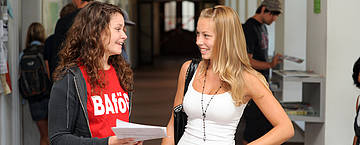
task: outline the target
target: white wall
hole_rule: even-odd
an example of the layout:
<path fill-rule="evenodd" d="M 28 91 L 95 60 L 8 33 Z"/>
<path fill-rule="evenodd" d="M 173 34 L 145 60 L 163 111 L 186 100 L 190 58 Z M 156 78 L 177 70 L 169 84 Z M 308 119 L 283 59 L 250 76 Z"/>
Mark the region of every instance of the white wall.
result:
<path fill-rule="evenodd" d="M 327 0 L 321 0 L 321 13 L 316 15 L 313 11 L 313 7 L 314 3 L 312 2 L 307 2 L 307 29 L 306 42 L 307 40 L 306 47 L 306 70 L 311 70 L 320 75 L 326 77 L 326 61 L 327 55 L 326 57 L 327 27 L 327 14 L 326 12 L 327 8 L 326 4 Z M 305 144 L 307 145 L 325 145 L 325 123 L 306 123 Z M 324 84 L 323 88 L 326 88 L 326 84 Z M 325 101 L 326 99 L 326 92 L 325 95 Z M 325 102 L 323 102 L 326 106 Z"/>
<path fill-rule="evenodd" d="M 245 22 L 248 17 L 247 13 L 246 12 L 246 6 L 247 8 L 246 4 L 246 0 L 238 0 L 238 4 L 237 8 L 239 9 L 235 10 L 238 12 L 240 19 L 241 22 Z"/>
<path fill-rule="evenodd" d="M 246 0 L 247 7 L 246 14 L 247 14 L 246 16 L 247 18 L 245 19 L 247 19 L 255 15 L 256 10 L 259 5 L 260 7 L 260 3 L 259 0 Z"/>
<path fill-rule="evenodd" d="M 315 14 L 313 11 L 313 2 L 308 2 L 307 5 L 307 47 L 306 45 L 307 50 L 306 57 L 307 55 L 306 69 L 314 71 L 314 72 L 323 76 L 325 75 L 326 67 L 326 55 L 322 55 L 322 54 L 326 54 L 327 30 L 327 14 L 326 12 L 327 8 L 326 1 L 328 0 L 321 0 L 321 8 L 322 12 L 319 14 Z"/>
<path fill-rule="evenodd" d="M 255 13 L 256 9 L 261 2 L 261 0 L 225 0 L 225 5 L 230 7 L 234 9 L 239 15 L 240 20 L 243 24 L 249 17 L 252 17 Z"/>
<path fill-rule="evenodd" d="M 279 53 L 285 55 L 293 56 L 305 59 L 304 63 L 300 63 L 300 64 L 286 60 L 282 63 L 280 69 L 289 70 L 306 70 L 306 51 L 307 19 L 307 12 L 306 14 L 307 6 L 307 1 L 291 1 L 281 0 L 283 8 L 283 12 L 278 18 L 275 24 L 275 53 Z M 271 37 L 269 39 L 271 42 Z"/>
<path fill-rule="evenodd" d="M 360 33 L 360 29 L 359 25 L 360 21 L 359 17 L 360 9 L 359 10 L 360 0 L 327 0 L 327 28 L 326 71 L 326 112 L 325 121 L 326 119 L 325 128 L 325 145 L 348 145 L 352 143 L 352 138 L 354 134 L 353 127 L 353 123 L 355 112 L 355 108 L 356 96 L 360 94 L 358 89 L 354 87 L 351 76 L 352 72 L 352 67 L 357 58 L 360 56 L 360 49 L 359 45 L 360 39 L 359 35 Z"/>
<path fill-rule="evenodd" d="M 22 0 L 21 3 L 22 12 L 20 16 L 21 16 L 22 20 L 21 39 L 21 46 L 20 44 L 22 51 L 25 47 L 25 43 L 26 39 L 27 29 L 31 23 L 36 22 L 42 23 L 42 0 Z"/>
<path fill-rule="evenodd" d="M 42 23 L 42 0 L 22 0 L 20 6 L 21 4 L 21 15 L 20 15 L 22 19 L 21 24 L 22 24 L 21 31 L 20 42 L 19 46 L 21 46 L 21 50 L 25 49 L 25 45 L 27 30 L 28 28 L 31 23 L 36 22 Z M 22 111 L 21 116 L 22 114 L 22 122 L 23 142 L 27 145 L 36 145 L 40 144 L 40 135 L 37 127 L 35 121 L 32 120 L 28 101 L 24 100 L 21 99 Z"/>
<path fill-rule="evenodd" d="M 21 107 L 19 103 L 19 97 L 17 85 L 17 73 L 18 75 L 17 67 L 18 61 L 18 57 L 19 39 L 19 33 L 20 23 L 19 25 L 20 17 L 19 19 L 20 13 L 20 0 L 12 0 L 7 4 L 11 6 L 13 14 L 13 18 L 9 17 L 9 23 L 8 21 L 9 30 L 8 53 L 9 72 L 11 77 L 12 93 L 7 96 L 0 96 L 0 117 L 1 121 L 0 128 L 1 126 L 0 137 L 0 145 L 19 145 L 23 142 L 18 138 L 21 138 L 21 128 L 19 125 L 21 121 L 20 111 Z"/>
<path fill-rule="evenodd" d="M 226 0 L 225 3 L 225 5 L 232 7 L 235 11 L 236 9 L 236 0 Z"/>
<path fill-rule="evenodd" d="M 307 1 L 300 0 L 292 1 L 286 1 L 284 0 L 283 5 L 283 9 L 284 13 L 282 14 L 284 18 L 284 22 L 279 20 L 276 24 L 280 23 L 284 23 L 282 28 L 284 33 L 283 32 L 284 36 L 283 38 L 284 47 L 282 48 L 277 47 L 276 50 L 281 49 L 283 49 L 283 54 L 286 55 L 302 58 L 305 60 L 304 63 L 299 64 L 290 61 L 284 60 L 283 65 L 283 69 L 286 70 L 305 70 L 306 55 L 306 30 L 307 18 L 306 13 Z"/>

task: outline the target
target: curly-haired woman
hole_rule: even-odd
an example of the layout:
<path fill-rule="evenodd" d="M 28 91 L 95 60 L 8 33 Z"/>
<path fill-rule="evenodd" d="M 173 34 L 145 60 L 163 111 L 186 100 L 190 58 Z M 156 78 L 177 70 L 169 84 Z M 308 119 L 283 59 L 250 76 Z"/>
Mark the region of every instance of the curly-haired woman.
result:
<path fill-rule="evenodd" d="M 76 17 L 74 23 L 70 29 L 63 48 L 59 53 L 60 62 L 54 73 L 54 78 L 55 82 L 51 92 L 51 97 L 49 105 L 49 133 L 51 145 L 61 145 L 65 144 L 70 145 L 105 145 L 142 144 L 142 142 L 136 142 L 133 138 L 117 139 L 110 127 L 116 126 L 116 118 L 125 121 L 129 121 L 130 109 L 130 98 L 129 93 L 133 92 L 133 73 L 130 67 L 121 56 L 122 48 L 127 37 L 124 31 L 124 20 L 122 10 L 116 6 L 99 2 L 91 2 L 82 9 Z"/>

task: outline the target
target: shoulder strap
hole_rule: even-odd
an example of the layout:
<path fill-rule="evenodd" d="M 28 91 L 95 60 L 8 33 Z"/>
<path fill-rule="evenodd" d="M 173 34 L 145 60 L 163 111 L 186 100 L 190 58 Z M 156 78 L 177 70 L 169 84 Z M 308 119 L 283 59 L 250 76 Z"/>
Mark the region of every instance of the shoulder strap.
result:
<path fill-rule="evenodd" d="M 31 54 L 38 53 L 42 53 L 42 47 L 44 46 L 40 45 L 31 45 L 31 46 L 23 50 L 25 51 L 22 52 Z"/>
<path fill-rule="evenodd" d="M 359 105 L 359 103 L 358 105 L 360 94 L 357 98 L 356 105 L 356 111 L 358 111 Z"/>
<path fill-rule="evenodd" d="M 185 83 L 184 92 L 184 96 L 187 91 L 188 87 L 188 86 L 197 68 L 200 61 L 199 59 L 192 59 L 191 63 L 187 70 L 186 75 Z"/>

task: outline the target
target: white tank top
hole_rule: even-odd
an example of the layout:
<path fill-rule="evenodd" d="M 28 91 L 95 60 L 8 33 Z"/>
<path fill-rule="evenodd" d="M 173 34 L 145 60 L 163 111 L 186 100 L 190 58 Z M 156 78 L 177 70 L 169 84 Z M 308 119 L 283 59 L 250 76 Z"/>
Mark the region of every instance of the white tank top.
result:
<path fill-rule="evenodd" d="M 199 145 L 203 144 L 210 145 L 235 145 L 234 136 L 237 126 L 244 110 L 246 103 L 239 106 L 235 106 L 233 99 L 229 92 L 227 92 L 220 94 L 216 94 L 210 103 L 206 112 L 205 129 L 206 139 L 205 143 L 203 140 L 204 136 L 203 125 L 201 99 L 201 92 L 197 92 L 193 87 L 193 82 L 196 75 L 197 70 L 189 84 L 188 89 L 185 95 L 183 100 L 183 104 L 184 110 L 188 116 L 188 120 L 184 134 L 177 145 Z M 203 94 L 203 99 L 204 110 L 213 95 Z"/>

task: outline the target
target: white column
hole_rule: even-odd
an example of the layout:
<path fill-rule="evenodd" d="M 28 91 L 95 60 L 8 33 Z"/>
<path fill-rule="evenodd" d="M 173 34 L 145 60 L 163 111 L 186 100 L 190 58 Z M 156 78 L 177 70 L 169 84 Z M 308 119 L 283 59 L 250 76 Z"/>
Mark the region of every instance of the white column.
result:
<path fill-rule="evenodd" d="M 354 135 L 353 125 L 355 114 L 355 109 L 356 97 L 360 94 L 359 89 L 354 86 L 351 76 L 352 72 L 352 68 L 354 63 L 360 55 L 360 50 L 359 45 L 360 39 L 359 35 L 360 33 L 360 29 L 359 25 L 360 21 L 359 17 L 360 9 L 358 8 L 360 4 L 360 0 L 346 0 L 342 1 L 336 0 L 327 0 L 327 9 L 321 11 L 327 13 L 327 18 L 326 63 L 326 112 L 325 119 L 326 117 L 325 130 L 325 144 L 328 145 L 352 144 L 352 139 Z"/>
<path fill-rule="evenodd" d="M 21 119 L 22 121 L 21 114 L 21 108 L 19 96 L 17 79 L 18 77 L 18 63 L 19 57 L 18 59 L 19 53 L 19 35 L 21 16 L 20 14 L 21 10 L 21 2 L 18 0 L 11 0 L 9 4 L 11 5 L 13 12 L 13 18 L 9 18 L 8 27 L 9 25 L 9 36 L 8 51 L 9 57 L 8 55 L 9 70 L 11 77 L 12 92 L 11 96 L 5 97 L 5 102 L 9 104 L 5 110 L 8 114 L 8 118 L 4 118 L 9 122 L 5 122 L 6 127 L 10 130 L 6 130 L 5 138 L 8 139 L 7 144 L 18 145 L 22 144 L 22 136 Z M 2 128 L 3 131 L 5 128 Z"/>
<path fill-rule="evenodd" d="M 51 26 L 44 23 L 46 23 L 42 16 L 43 12 L 43 5 L 42 0 L 27 0 L 21 2 L 21 13 L 20 18 L 21 16 L 21 22 L 19 22 L 21 25 L 21 29 L 20 38 L 19 42 L 20 42 L 19 46 L 23 46 L 20 48 L 25 49 L 25 44 L 27 31 L 30 24 L 34 22 L 38 22 L 43 24 L 45 28 L 46 26 L 50 27 Z M 22 123 L 20 123 L 24 126 L 21 126 L 23 136 L 21 140 L 22 141 L 28 145 L 38 145 L 40 142 L 40 134 L 37 126 L 35 122 L 35 121 L 32 120 L 28 101 L 24 101 L 26 103 L 21 105 L 21 117 Z M 49 1 L 47 2 L 56 2 L 53 0 Z M 16 57 L 19 55 L 14 56 L 15 58 L 20 59 Z M 58 16 L 58 13 L 56 13 L 56 16 Z M 55 29 L 53 28 L 47 28 L 50 29 Z M 53 32 L 49 33 L 52 34 Z M 61 9 L 61 7 L 58 8 Z"/>
<path fill-rule="evenodd" d="M 282 53 L 286 55 L 293 56 L 305 59 L 304 63 L 299 64 L 289 61 L 284 61 L 282 69 L 287 70 L 305 70 L 306 58 L 306 40 L 307 18 L 307 1 L 288 1 L 282 0 L 283 12 L 278 21 L 276 21 L 277 27 L 276 25 L 277 39 L 276 43 L 275 52 Z"/>
<path fill-rule="evenodd" d="M 42 0 L 23 0 L 20 5 L 21 5 L 21 15 L 19 15 L 21 18 L 21 22 L 18 24 L 21 24 L 20 43 L 21 50 L 25 49 L 25 44 L 27 32 L 27 30 L 30 24 L 34 22 L 38 22 L 41 23 L 46 27 L 46 25 L 41 21 L 43 20 L 42 15 Z M 53 30 L 56 28 L 46 28 L 44 29 L 49 29 Z M 50 34 L 51 34 L 54 32 L 52 31 Z"/>

